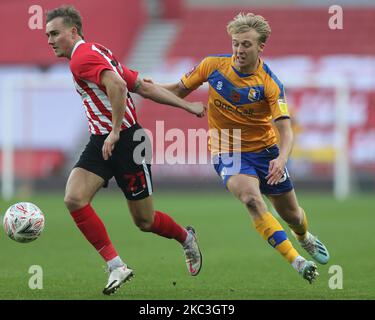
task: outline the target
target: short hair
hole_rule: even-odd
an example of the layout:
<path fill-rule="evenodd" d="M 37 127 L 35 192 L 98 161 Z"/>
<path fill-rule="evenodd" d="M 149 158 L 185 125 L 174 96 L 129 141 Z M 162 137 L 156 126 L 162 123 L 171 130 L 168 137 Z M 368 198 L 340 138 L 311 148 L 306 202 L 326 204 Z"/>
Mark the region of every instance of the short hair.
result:
<path fill-rule="evenodd" d="M 77 10 L 72 6 L 62 6 L 46 12 L 46 22 L 47 23 L 54 19 L 58 17 L 62 17 L 63 18 L 63 22 L 65 26 L 76 27 L 77 29 L 78 34 L 83 38 L 82 18 L 78 10 Z"/>
<path fill-rule="evenodd" d="M 259 41 L 261 43 L 265 43 L 270 35 L 271 33 L 271 28 L 268 22 L 264 17 L 250 13 L 245 14 L 241 12 L 236 16 L 235 16 L 233 20 L 229 22 L 227 26 L 227 30 L 228 34 L 232 36 L 232 35 L 246 32 L 252 29 L 256 30 L 260 34 Z"/>

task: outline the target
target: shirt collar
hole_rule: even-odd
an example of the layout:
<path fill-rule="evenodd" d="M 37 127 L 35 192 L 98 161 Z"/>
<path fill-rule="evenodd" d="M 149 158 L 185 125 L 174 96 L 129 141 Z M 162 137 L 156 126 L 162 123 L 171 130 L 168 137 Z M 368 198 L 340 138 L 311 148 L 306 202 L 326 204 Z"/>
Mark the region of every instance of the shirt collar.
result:
<path fill-rule="evenodd" d="M 71 55 L 71 59 L 75 51 L 78 47 L 80 45 L 86 42 L 83 40 L 79 40 L 75 45 L 73 48 Z"/>

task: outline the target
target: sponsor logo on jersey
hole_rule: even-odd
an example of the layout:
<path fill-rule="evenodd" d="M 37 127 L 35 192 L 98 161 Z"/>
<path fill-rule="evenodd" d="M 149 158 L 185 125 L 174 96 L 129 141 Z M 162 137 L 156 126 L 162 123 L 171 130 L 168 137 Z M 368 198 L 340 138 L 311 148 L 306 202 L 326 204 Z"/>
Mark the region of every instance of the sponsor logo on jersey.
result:
<path fill-rule="evenodd" d="M 215 106 L 225 110 L 231 112 L 241 115 L 241 116 L 250 117 L 254 114 L 254 109 L 247 106 L 235 106 L 227 104 L 218 99 L 216 99 L 215 98 L 214 103 Z"/>
<path fill-rule="evenodd" d="M 218 91 L 222 90 L 223 84 L 223 82 L 222 81 L 218 81 L 216 87 L 216 88 Z"/>

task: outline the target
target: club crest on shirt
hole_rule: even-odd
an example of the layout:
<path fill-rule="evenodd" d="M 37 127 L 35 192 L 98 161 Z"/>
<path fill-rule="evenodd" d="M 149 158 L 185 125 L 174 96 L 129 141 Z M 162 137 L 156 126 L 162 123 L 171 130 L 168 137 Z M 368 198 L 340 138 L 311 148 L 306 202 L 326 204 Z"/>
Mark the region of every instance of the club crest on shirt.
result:
<path fill-rule="evenodd" d="M 261 95 L 259 90 L 255 88 L 250 88 L 248 96 L 248 99 L 252 102 L 259 101 L 260 97 L 260 95 Z"/>

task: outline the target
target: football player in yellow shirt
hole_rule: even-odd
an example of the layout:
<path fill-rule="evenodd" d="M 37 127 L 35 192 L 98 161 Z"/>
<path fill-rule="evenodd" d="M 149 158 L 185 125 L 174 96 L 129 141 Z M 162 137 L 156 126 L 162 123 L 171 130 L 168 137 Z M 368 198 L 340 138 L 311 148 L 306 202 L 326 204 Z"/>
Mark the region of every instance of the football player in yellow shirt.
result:
<path fill-rule="evenodd" d="M 240 13 L 226 26 L 232 41 L 233 54 L 206 57 L 200 64 L 188 73 L 177 83 L 163 86 L 180 97 L 185 97 L 205 82 L 209 83 L 208 114 L 208 122 L 211 135 L 210 148 L 213 156 L 215 169 L 228 190 L 246 206 L 255 227 L 262 237 L 284 257 L 310 284 L 318 275 L 316 264 L 303 258 L 293 246 L 280 223 L 269 211 L 263 199 L 262 194 L 267 196 L 281 217 L 289 226 L 302 247 L 319 263 L 326 264 L 330 257 L 325 245 L 309 232 L 305 211 L 299 206 L 286 166 L 287 161 L 292 149 L 293 135 L 284 89 L 282 84 L 271 70 L 259 57 L 271 32 L 268 22 L 261 16 L 250 13 L 246 14 Z M 276 126 L 281 140 L 278 145 L 275 130 Z M 213 140 L 213 131 L 217 137 Z"/>

